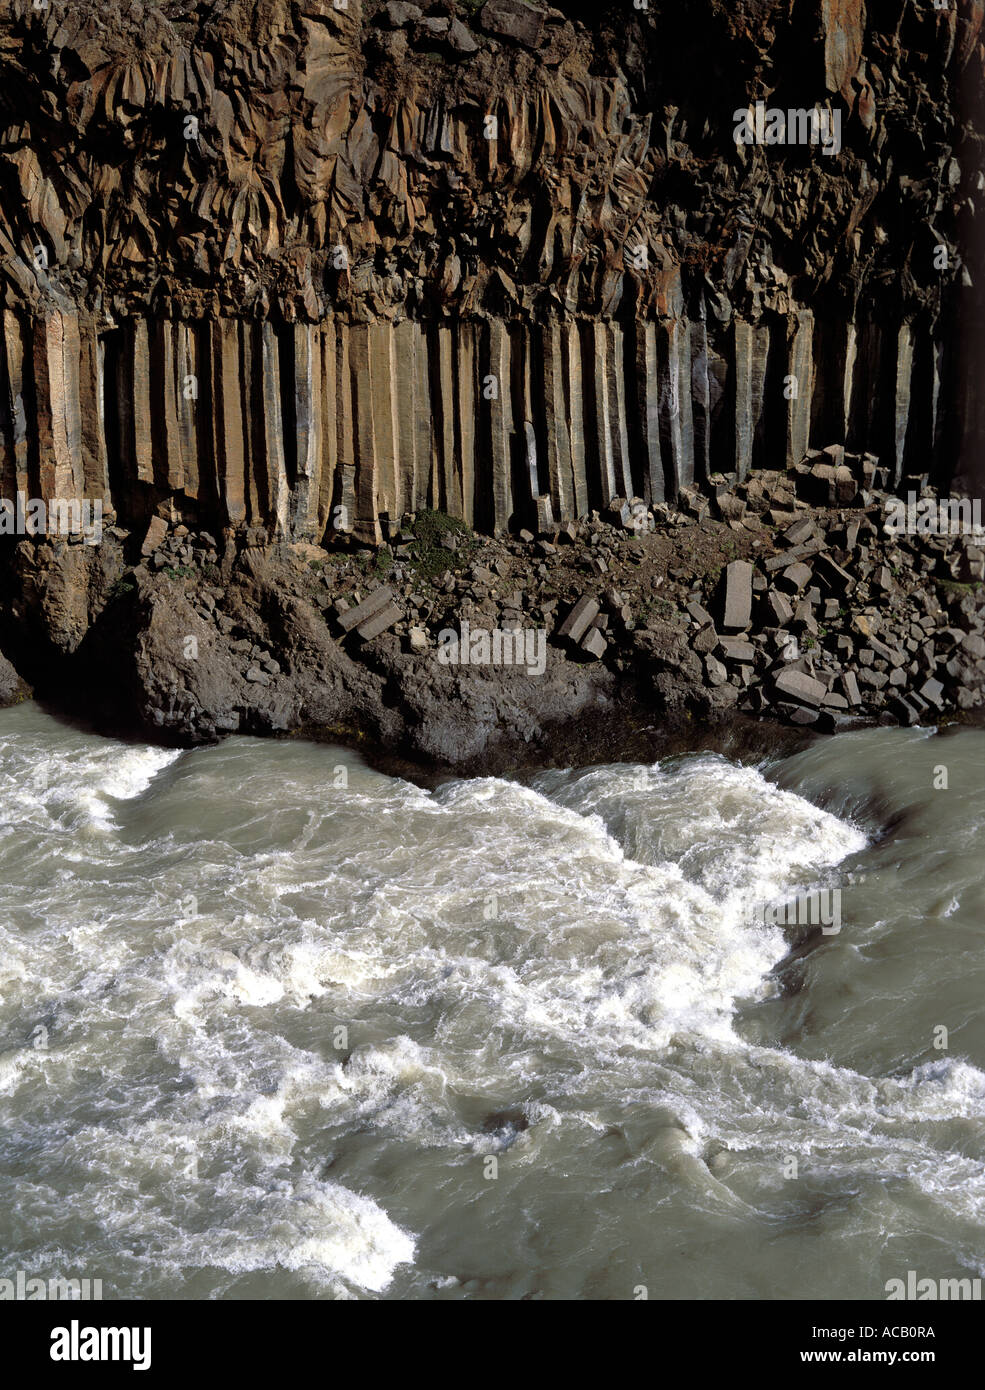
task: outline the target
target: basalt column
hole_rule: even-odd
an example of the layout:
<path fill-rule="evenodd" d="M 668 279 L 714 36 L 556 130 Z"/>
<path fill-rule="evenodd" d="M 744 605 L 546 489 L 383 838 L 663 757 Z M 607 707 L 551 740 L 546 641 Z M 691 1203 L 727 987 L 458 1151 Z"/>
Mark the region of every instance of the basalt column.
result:
<path fill-rule="evenodd" d="M 262 525 L 273 537 L 315 541 L 344 531 L 377 545 L 404 514 L 434 506 L 486 532 L 559 523 L 632 496 L 658 504 L 719 470 L 745 479 L 754 468 L 797 467 L 811 449 L 837 443 L 877 455 L 894 477 L 947 466 L 954 396 L 972 394 L 929 319 L 897 322 L 872 315 L 857 324 L 795 305 L 787 314 L 721 323 L 683 312 L 634 321 L 553 318 L 540 323 L 483 317 L 451 322 L 325 320 L 281 325 L 220 317 L 202 320 L 133 318 L 107 329 L 58 309 L 32 321 L 7 309 L 0 358 L 0 465 L 5 493 L 103 500 L 124 524 L 139 525 L 162 503 L 211 527 Z"/>

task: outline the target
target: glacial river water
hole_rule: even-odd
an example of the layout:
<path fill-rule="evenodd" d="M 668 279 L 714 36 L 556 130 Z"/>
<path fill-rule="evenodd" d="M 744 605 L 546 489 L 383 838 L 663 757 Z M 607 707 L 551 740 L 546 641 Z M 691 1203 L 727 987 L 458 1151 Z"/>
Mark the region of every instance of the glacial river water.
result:
<path fill-rule="evenodd" d="M 0 713 L 0 1276 L 101 1278 L 104 1297 L 494 1299 L 753 1298 L 883 1298 L 891 1278 L 985 1277 L 985 733 L 882 729 L 841 735 L 752 766 L 709 753 L 502 780 L 449 781 L 431 792 L 367 768 L 355 754 L 327 746 L 240 738 L 186 753 L 118 742 L 75 730 L 29 705 Z M 815 889 L 841 931 L 803 924 Z M 765 905 L 792 899 L 792 925 L 776 925 Z"/>

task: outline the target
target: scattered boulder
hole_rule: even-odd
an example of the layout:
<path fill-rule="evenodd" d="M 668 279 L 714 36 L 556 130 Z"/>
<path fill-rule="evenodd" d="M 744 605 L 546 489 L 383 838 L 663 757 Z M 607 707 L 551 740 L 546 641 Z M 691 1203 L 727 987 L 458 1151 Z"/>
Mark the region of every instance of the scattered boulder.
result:
<path fill-rule="evenodd" d="M 541 38 L 545 17 L 544 12 L 525 0 L 486 0 L 479 14 L 480 26 L 488 33 L 503 37 L 530 48 L 536 48 Z"/>
<path fill-rule="evenodd" d="M 568 639 L 577 644 L 587 632 L 600 612 L 600 606 L 596 600 L 590 596 L 585 595 L 576 602 L 557 630 L 557 636 Z"/>
<path fill-rule="evenodd" d="M 156 515 L 150 519 L 141 548 L 141 555 L 145 557 L 153 555 L 163 544 L 168 534 L 168 525 L 166 521 Z"/>
<path fill-rule="evenodd" d="M 423 12 L 420 7 L 406 0 L 389 0 L 383 7 L 383 12 L 391 25 L 397 28 L 417 22 L 422 18 Z"/>
<path fill-rule="evenodd" d="M 0 707 L 5 707 L 17 702 L 30 694 L 29 689 L 8 659 L 0 652 Z"/>
<path fill-rule="evenodd" d="M 394 595 L 390 588 L 382 586 L 353 608 L 347 608 L 339 613 L 338 618 L 339 625 L 345 633 L 362 625 L 392 602 Z"/>
<path fill-rule="evenodd" d="M 750 626 L 752 611 L 752 590 L 753 568 L 748 561 L 734 561 L 726 567 L 722 625 L 724 631 L 736 633 L 743 631 Z"/>
<path fill-rule="evenodd" d="M 608 645 L 602 633 L 598 627 L 591 627 L 581 642 L 580 649 L 592 658 L 599 659 L 605 654 Z"/>
<path fill-rule="evenodd" d="M 818 707 L 822 704 L 827 693 L 827 689 L 823 683 L 803 671 L 786 669 L 775 677 L 775 688 L 779 694 L 802 704 Z"/>
<path fill-rule="evenodd" d="M 358 635 L 362 641 L 367 642 L 379 635 L 400 620 L 403 615 L 401 607 L 394 603 L 389 603 L 377 610 L 358 626 L 357 631 Z"/>

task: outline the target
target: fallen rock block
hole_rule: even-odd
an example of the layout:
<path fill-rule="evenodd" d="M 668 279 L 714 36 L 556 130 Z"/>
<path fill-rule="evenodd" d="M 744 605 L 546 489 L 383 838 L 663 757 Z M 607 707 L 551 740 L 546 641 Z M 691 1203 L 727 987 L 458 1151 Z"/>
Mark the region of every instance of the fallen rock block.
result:
<path fill-rule="evenodd" d="M 814 523 L 810 518 L 805 518 L 796 522 L 783 532 L 782 539 L 790 546 L 797 546 L 807 541 L 814 534 Z"/>
<path fill-rule="evenodd" d="M 777 623 L 781 628 L 785 628 L 793 619 L 793 608 L 785 596 L 777 590 L 772 590 L 768 593 L 767 600 L 768 604 Z"/>
<path fill-rule="evenodd" d="M 851 575 L 839 565 L 828 555 L 819 555 L 815 563 L 815 573 L 829 588 L 844 594 L 849 593 L 854 587 L 854 581 Z"/>
<path fill-rule="evenodd" d="M 875 637 L 871 637 L 867 648 L 877 656 L 888 662 L 892 667 L 904 666 L 906 658 L 898 649 L 891 647 Z"/>
<path fill-rule="evenodd" d="M 475 39 L 464 24 L 459 19 L 452 19 L 448 34 L 448 42 L 455 51 L 462 54 L 470 54 L 476 52 L 479 46 Z"/>
<path fill-rule="evenodd" d="M 745 664 L 751 663 L 755 660 L 756 649 L 752 644 L 739 638 L 731 637 L 724 637 L 719 641 L 717 654 L 727 660 Z"/>
<path fill-rule="evenodd" d="M 359 637 L 365 642 L 371 640 L 400 620 L 403 615 L 400 607 L 394 603 L 390 603 L 378 611 L 359 626 L 357 630 Z"/>
<path fill-rule="evenodd" d="M 740 521 L 745 517 L 747 504 L 743 499 L 732 494 L 726 494 L 717 501 L 720 518 L 725 521 Z"/>
<path fill-rule="evenodd" d="M 715 657 L 709 653 L 705 657 L 705 667 L 708 683 L 713 687 L 717 687 L 726 683 L 728 679 L 728 673 L 724 665 Z"/>
<path fill-rule="evenodd" d="M 381 586 L 359 604 L 339 614 L 338 619 L 339 624 L 345 633 L 359 627 L 370 618 L 391 603 L 394 597 L 393 591 L 385 586 Z"/>
<path fill-rule="evenodd" d="M 747 628 L 751 620 L 753 567 L 748 561 L 732 561 L 726 569 L 722 627 L 728 631 L 739 632 Z"/>
<path fill-rule="evenodd" d="M 944 686 L 937 680 L 932 678 L 926 681 L 920 689 L 919 693 L 922 698 L 938 709 L 942 708 L 944 701 Z"/>
<path fill-rule="evenodd" d="M 593 658 L 599 659 L 604 655 L 608 645 L 600 629 L 596 627 L 591 627 L 580 644 L 580 649 Z"/>
<path fill-rule="evenodd" d="M 419 20 L 422 16 L 422 10 L 416 5 L 406 0 L 390 0 L 384 7 L 388 22 L 394 27 L 401 27 Z"/>
<path fill-rule="evenodd" d="M 562 638 L 568 638 L 575 643 L 580 642 L 600 612 L 600 606 L 594 598 L 585 595 L 576 602 L 557 630 L 557 635 Z"/>
<path fill-rule="evenodd" d="M 819 708 L 827 694 L 827 689 L 822 682 L 801 671 L 785 670 L 775 678 L 775 688 L 778 693 L 799 703 Z"/>
<path fill-rule="evenodd" d="M 767 573 L 783 569 L 795 561 L 809 558 L 823 549 L 823 543 L 818 539 L 814 539 L 771 557 L 764 562 L 764 568 Z"/>
<path fill-rule="evenodd" d="M 855 674 L 851 671 L 842 672 L 841 680 L 842 688 L 847 699 L 849 706 L 857 706 L 861 704 L 861 695 Z"/>
<path fill-rule="evenodd" d="M 150 520 L 144 540 L 141 547 L 141 555 L 146 557 L 153 554 L 162 545 L 168 534 L 168 524 L 162 518 L 155 516 Z"/>
<path fill-rule="evenodd" d="M 901 696 L 896 696 L 889 702 L 889 710 L 905 725 L 915 725 L 919 719 L 919 712 L 915 705 Z"/>
<path fill-rule="evenodd" d="M 798 593 L 812 580 L 812 569 L 799 561 L 785 568 L 781 576 L 781 582 L 793 592 Z"/>
<path fill-rule="evenodd" d="M 523 0 L 487 0 L 480 13 L 479 19 L 481 26 L 486 32 L 505 37 L 531 48 L 536 47 L 540 39 L 545 17 L 544 12 Z"/>
<path fill-rule="evenodd" d="M 858 485 L 850 468 L 844 465 L 834 468 L 834 494 L 832 501 L 836 504 L 842 506 L 852 503 L 858 493 Z"/>

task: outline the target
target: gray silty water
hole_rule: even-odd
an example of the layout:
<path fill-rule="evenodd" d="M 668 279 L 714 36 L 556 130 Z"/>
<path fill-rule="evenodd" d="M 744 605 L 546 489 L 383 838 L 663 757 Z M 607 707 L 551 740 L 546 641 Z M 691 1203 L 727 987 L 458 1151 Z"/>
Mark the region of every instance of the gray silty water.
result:
<path fill-rule="evenodd" d="M 842 735 L 757 769 L 712 754 L 540 774 L 525 785 L 493 778 L 447 783 L 432 793 L 366 768 L 354 754 L 322 745 L 244 739 L 183 753 L 99 739 L 26 706 L 0 713 L 0 1275 L 101 1277 L 106 1298 L 633 1298 L 644 1285 L 650 1297 L 883 1298 L 886 1281 L 913 1269 L 933 1278 L 985 1275 L 985 893 L 980 845 L 985 814 L 985 734 L 879 729 Z M 840 931 L 768 924 L 764 908 L 815 889 L 840 904 Z"/>

